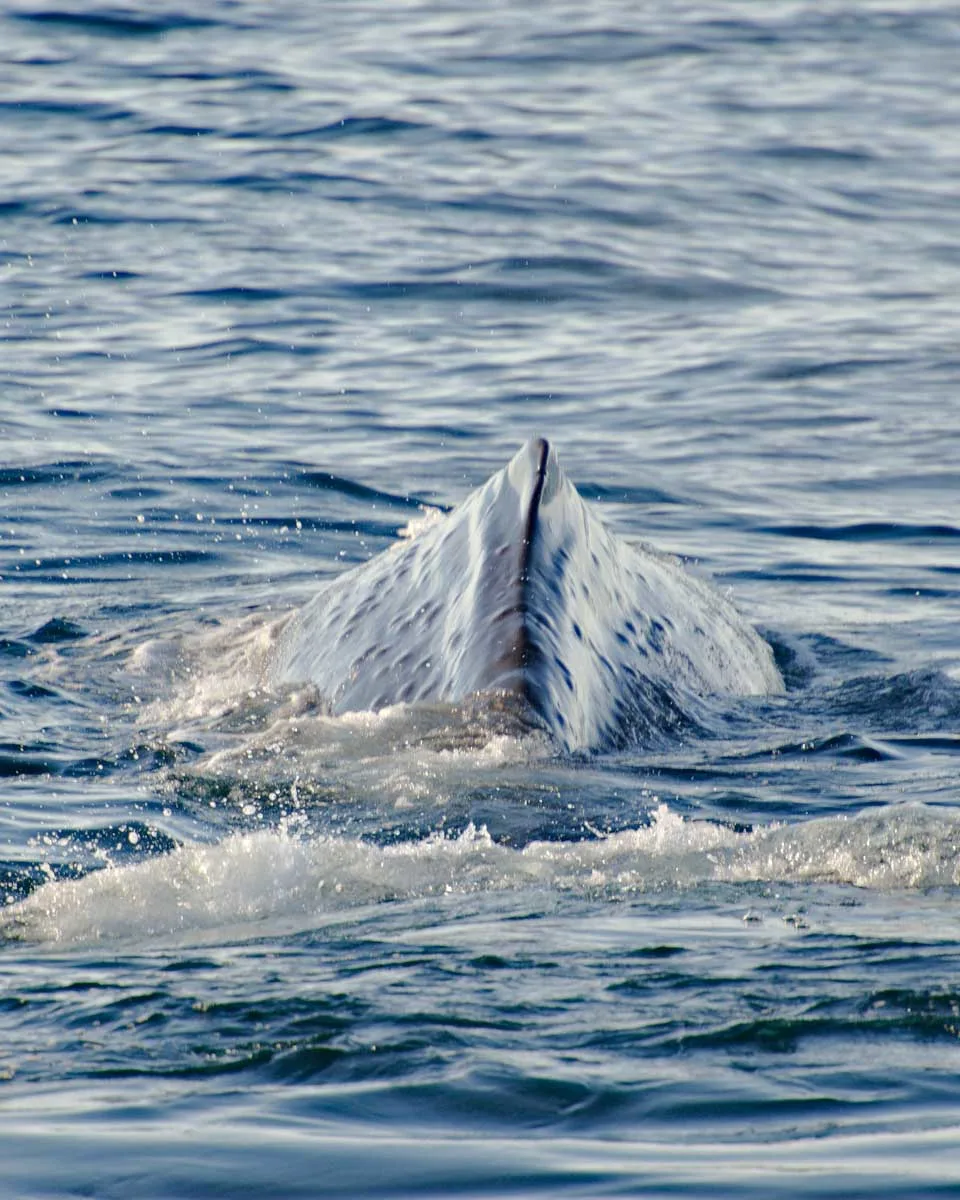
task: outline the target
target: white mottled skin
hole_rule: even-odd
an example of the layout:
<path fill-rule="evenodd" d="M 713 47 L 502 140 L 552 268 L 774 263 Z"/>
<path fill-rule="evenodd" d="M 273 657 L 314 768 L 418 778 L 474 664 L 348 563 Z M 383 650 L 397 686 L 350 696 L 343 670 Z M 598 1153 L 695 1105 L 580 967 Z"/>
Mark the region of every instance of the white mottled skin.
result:
<path fill-rule="evenodd" d="M 769 646 L 713 588 L 655 549 L 630 545 L 606 529 L 565 477 L 552 449 L 533 439 L 498 473 L 447 516 L 430 524 L 422 533 L 328 583 L 283 632 L 273 675 L 277 683 L 311 681 L 328 700 L 334 713 L 380 708 L 399 702 L 465 701 L 480 692 L 522 696 L 564 750 L 575 751 L 623 744 L 681 724 L 701 696 L 720 694 L 750 695 L 783 689 Z"/>

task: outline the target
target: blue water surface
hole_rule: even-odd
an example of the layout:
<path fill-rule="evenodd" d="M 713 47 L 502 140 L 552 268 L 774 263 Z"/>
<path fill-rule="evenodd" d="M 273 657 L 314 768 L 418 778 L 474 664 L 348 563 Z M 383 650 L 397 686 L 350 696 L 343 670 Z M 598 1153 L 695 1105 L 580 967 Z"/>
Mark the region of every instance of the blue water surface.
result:
<path fill-rule="evenodd" d="M 960 1187 L 960 517 L 960 18 L 947 3 L 591 3 L 333 2 L 0 0 L 0 1193 L 17 1197 L 599 1196 L 936 1197 Z M 618 532 L 688 558 L 771 638 L 788 687 L 784 695 L 730 703 L 710 729 L 601 756 L 562 757 L 487 728 L 465 732 L 434 713 L 324 721 L 300 696 L 271 694 L 258 674 L 276 623 L 333 575 L 382 551 L 431 508 L 456 504 L 534 435 L 549 436 L 576 486 Z"/>

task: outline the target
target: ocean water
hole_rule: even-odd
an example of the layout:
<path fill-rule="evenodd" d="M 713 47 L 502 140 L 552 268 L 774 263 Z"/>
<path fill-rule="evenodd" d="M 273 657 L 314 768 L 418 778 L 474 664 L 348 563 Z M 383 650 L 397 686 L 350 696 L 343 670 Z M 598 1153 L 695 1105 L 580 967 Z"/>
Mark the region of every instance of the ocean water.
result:
<path fill-rule="evenodd" d="M 1 0 L 0 42 L 0 1195 L 14 1197 L 608 1196 L 925 1197 L 954 1195 L 960 1183 L 960 80 L 960 17 L 949 3 L 540 3 L 398 2 Z M 434 708 L 326 718 L 307 693 L 262 686 L 277 627 L 331 578 L 462 499 L 534 435 L 550 437 L 568 474 L 613 530 L 681 556 L 716 583 L 773 642 L 787 691 L 719 706 L 710 727 L 609 754 L 578 755 Z"/>

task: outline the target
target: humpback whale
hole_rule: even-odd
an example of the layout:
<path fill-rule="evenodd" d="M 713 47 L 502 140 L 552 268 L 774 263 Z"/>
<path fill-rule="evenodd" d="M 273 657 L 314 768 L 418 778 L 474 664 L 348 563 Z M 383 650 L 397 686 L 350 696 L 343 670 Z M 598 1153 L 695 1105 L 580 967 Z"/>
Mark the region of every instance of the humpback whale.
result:
<path fill-rule="evenodd" d="M 703 697 L 782 691 L 783 684 L 769 645 L 714 588 L 650 545 L 632 545 L 610 531 L 564 475 L 553 448 L 543 439 L 532 439 L 503 468 L 453 510 L 418 534 L 327 583 L 285 627 L 272 669 L 275 684 L 313 683 L 335 715 L 403 703 L 464 702 L 484 696 L 515 704 L 565 752 L 609 749 L 642 742 L 691 721 Z"/>

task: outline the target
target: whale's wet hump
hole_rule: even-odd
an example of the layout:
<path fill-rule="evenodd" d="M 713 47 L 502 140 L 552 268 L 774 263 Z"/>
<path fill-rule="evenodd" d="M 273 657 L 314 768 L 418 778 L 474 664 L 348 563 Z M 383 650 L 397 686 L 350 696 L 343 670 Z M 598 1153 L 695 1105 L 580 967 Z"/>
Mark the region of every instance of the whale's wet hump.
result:
<path fill-rule="evenodd" d="M 278 682 L 311 681 L 336 713 L 379 708 L 401 702 L 462 702 L 478 694 L 512 697 L 567 750 L 602 748 L 641 738 L 683 722 L 704 693 L 752 694 L 782 687 L 769 647 L 725 599 L 670 558 L 648 547 L 634 547 L 614 535 L 591 511 L 562 471 L 553 448 L 535 438 L 459 507 L 418 535 L 327 584 L 291 623 L 281 641 L 275 672 Z"/>

